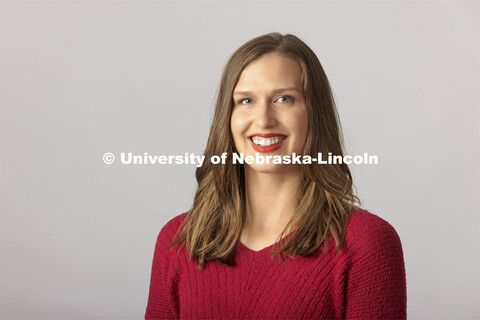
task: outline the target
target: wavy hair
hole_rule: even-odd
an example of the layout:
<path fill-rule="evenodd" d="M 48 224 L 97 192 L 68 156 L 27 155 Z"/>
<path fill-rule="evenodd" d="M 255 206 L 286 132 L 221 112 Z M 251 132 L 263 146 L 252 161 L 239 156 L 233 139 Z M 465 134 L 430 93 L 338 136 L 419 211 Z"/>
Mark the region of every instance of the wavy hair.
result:
<path fill-rule="evenodd" d="M 241 73 L 248 64 L 265 54 L 274 53 L 295 59 L 301 66 L 303 82 L 303 89 L 308 115 L 308 132 L 303 154 L 315 158 L 319 152 L 343 156 L 344 148 L 340 122 L 328 79 L 316 55 L 304 42 L 294 35 L 272 32 L 252 39 L 237 49 L 229 59 L 224 68 L 217 97 L 214 115 L 204 155 L 207 159 L 225 152 L 229 155 L 225 165 L 217 165 L 207 161 L 200 167 L 196 169 L 197 188 L 192 205 L 186 215 L 169 248 L 178 243 L 184 244 L 189 257 L 194 260 L 201 271 L 206 262 L 213 260 L 228 266 L 233 265 L 233 258 L 245 220 L 245 182 L 244 165 L 231 163 L 232 155 L 236 151 L 230 128 L 230 123 L 233 106 L 233 92 Z M 339 164 L 317 165 L 301 164 L 303 177 L 296 196 L 295 211 L 287 225 L 278 238 L 282 244 L 272 251 L 270 257 L 281 257 L 281 254 L 303 256 L 311 255 L 321 246 L 325 252 L 329 238 L 334 237 L 337 253 L 343 247 L 349 215 L 361 202 L 353 192 L 353 180 L 348 164 Z M 287 230 L 295 229 L 293 236 L 286 242 L 284 238 Z"/>

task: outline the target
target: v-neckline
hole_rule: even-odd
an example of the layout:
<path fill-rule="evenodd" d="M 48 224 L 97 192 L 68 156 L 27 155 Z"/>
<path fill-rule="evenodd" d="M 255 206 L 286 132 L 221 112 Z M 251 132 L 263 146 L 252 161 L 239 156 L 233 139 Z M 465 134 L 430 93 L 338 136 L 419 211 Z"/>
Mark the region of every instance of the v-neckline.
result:
<path fill-rule="evenodd" d="M 244 250 L 251 253 L 252 254 L 260 254 L 265 251 L 273 247 L 276 243 L 270 245 L 259 250 L 254 250 L 250 248 L 249 248 L 245 245 L 239 240 L 238 243 L 238 247 L 240 247 Z"/>
<path fill-rule="evenodd" d="M 288 234 L 283 237 L 280 241 L 275 242 L 272 244 L 259 250 L 254 250 L 250 248 L 249 248 L 239 240 L 238 241 L 237 248 L 249 254 L 249 255 L 256 256 L 264 254 L 266 252 L 271 250 L 274 246 L 279 245 L 282 240 L 286 240 L 286 239 L 291 236 L 295 233 L 295 229 Z"/>

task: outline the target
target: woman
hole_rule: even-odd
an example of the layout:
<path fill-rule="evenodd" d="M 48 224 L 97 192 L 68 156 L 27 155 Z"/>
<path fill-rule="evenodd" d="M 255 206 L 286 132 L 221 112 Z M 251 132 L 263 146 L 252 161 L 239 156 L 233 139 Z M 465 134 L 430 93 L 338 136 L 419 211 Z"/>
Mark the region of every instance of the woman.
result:
<path fill-rule="evenodd" d="M 235 52 L 226 64 L 222 77 L 213 121 L 205 152 L 206 159 L 227 152 L 229 159 L 223 164 L 213 164 L 207 160 L 196 172 L 198 187 L 191 209 L 169 221 L 161 230 L 155 248 L 145 319 L 185 318 L 198 319 L 220 319 L 406 319 L 406 281 L 402 247 L 397 233 L 389 223 L 377 216 L 356 206 L 360 201 L 352 192 L 352 176 L 347 164 L 232 163 L 233 153 L 254 156 L 258 153 L 262 155 L 309 155 L 314 159 L 319 152 L 343 155 L 342 139 L 338 117 L 328 80 L 316 55 L 304 42 L 290 34 L 270 33 L 248 41 Z"/>

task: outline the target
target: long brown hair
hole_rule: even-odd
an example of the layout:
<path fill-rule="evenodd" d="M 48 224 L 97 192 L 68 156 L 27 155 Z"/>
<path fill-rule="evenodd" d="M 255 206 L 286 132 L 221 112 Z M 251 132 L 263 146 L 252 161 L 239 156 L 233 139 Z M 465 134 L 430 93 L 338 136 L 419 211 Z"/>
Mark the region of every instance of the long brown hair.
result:
<path fill-rule="evenodd" d="M 245 221 L 245 178 L 243 165 L 231 163 L 232 153 L 236 152 L 230 128 L 230 122 L 233 105 L 233 91 L 244 68 L 254 60 L 267 53 L 272 52 L 292 58 L 299 62 L 302 70 L 304 95 L 308 114 L 308 132 L 303 154 L 316 158 L 319 152 L 326 154 L 343 155 L 343 138 L 339 119 L 331 89 L 326 75 L 316 55 L 304 42 L 294 35 L 274 32 L 257 37 L 247 42 L 234 52 L 224 67 L 217 98 L 214 116 L 204 155 L 206 160 L 202 166 L 196 169 L 196 178 L 198 186 L 191 209 L 187 213 L 170 247 L 178 243 L 186 245 L 186 250 L 191 259 L 195 260 L 200 271 L 207 261 L 214 260 L 225 265 L 232 265 L 234 253 Z M 276 250 L 271 253 L 271 257 L 281 256 L 282 252 L 288 255 L 307 256 L 313 254 L 321 244 L 326 251 L 327 241 L 333 236 L 338 252 L 343 246 L 349 215 L 356 207 L 354 202 L 361 202 L 353 193 L 352 175 L 347 164 L 310 165 L 302 164 L 303 179 L 296 196 L 295 212 L 278 239 L 282 240 L 283 246 L 276 246 Z M 214 155 L 220 155 L 225 152 L 229 155 L 226 164 L 212 164 L 209 159 Z M 295 226 L 294 236 L 287 242 L 283 243 L 285 232 Z"/>

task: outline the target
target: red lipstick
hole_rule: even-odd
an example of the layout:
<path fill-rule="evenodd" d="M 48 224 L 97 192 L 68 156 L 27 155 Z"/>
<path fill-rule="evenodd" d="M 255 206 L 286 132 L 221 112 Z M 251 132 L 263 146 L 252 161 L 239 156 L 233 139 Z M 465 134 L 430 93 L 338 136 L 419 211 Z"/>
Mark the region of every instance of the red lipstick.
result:
<path fill-rule="evenodd" d="M 272 152 L 280 148 L 283 144 L 287 137 L 285 135 L 277 133 L 257 133 L 253 134 L 248 137 L 253 148 L 253 149 L 257 151 L 257 152 L 266 153 Z M 254 143 L 252 139 L 254 136 L 265 138 L 275 137 L 276 136 L 283 137 L 282 141 L 276 144 L 268 146 L 261 146 Z"/>
<path fill-rule="evenodd" d="M 267 138 L 275 136 L 279 136 L 286 137 L 285 135 L 277 133 L 257 133 L 253 134 L 247 137 L 251 138 L 255 136 L 264 137 L 262 138 Z"/>

